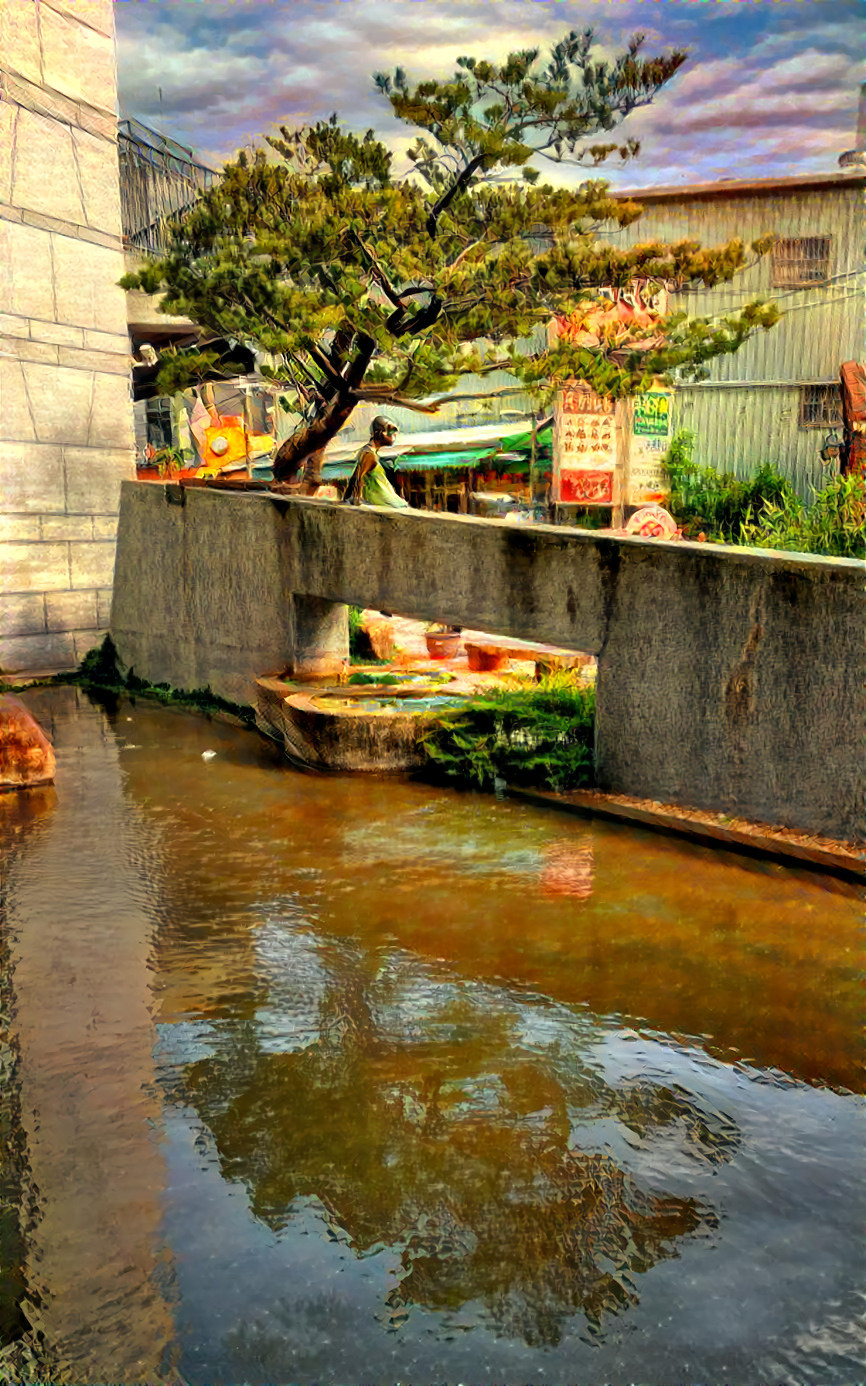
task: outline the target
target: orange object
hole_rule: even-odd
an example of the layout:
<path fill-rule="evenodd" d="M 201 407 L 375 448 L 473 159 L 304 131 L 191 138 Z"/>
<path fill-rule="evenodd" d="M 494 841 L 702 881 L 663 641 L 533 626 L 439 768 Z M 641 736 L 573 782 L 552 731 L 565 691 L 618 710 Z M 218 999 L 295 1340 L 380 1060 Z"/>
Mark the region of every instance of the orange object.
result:
<path fill-rule="evenodd" d="M 245 432 L 242 418 L 238 416 L 224 416 L 204 429 L 204 438 L 202 446 L 202 467 L 199 474 L 215 474 L 231 463 L 266 454 L 273 450 L 274 440 L 270 435 Z"/>

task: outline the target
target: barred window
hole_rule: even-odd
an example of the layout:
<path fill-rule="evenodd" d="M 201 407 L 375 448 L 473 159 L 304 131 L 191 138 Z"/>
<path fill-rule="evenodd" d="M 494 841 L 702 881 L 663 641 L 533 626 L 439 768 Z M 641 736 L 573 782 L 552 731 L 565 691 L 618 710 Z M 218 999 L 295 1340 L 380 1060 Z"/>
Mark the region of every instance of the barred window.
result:
<path fill-rule="evenodd" d="M 153 398 L 146 401 L 145 407 L 146 429 L 147 441 L 157 449 L 172 446 L 172 434 L 171 401 L 166 398 Z"/>
<path fill-rule="evenodd" d="M 773 287 L 793 288 L 825 283 L 829 275 L 831 245 L 832 239 L 829 235 L 777 240 L 773 248 Z"/>
<path fill-rule="evenodd" d="M 807 385 L 801 388 L 800 409 L 800 428 L 841 428 L 842 420 L 840 387 L 834 383 L 827 385 Z"/>

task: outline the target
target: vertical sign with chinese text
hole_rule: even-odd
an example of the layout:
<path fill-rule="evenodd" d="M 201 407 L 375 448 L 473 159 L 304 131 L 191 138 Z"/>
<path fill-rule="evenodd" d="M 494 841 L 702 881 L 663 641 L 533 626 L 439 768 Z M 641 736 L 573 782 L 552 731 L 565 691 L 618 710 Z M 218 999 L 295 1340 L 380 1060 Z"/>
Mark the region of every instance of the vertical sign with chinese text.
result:
<path fill-rule="evenodd" d="M 554 403 L 554 432 L 552 496 L 555 503 L 588 506 L 613 506 L 619 503 L 619 490 L 616 472 L 617 438 L 614 401 L 600 396 L 578 381 L 560 390 Z"/>
<path fill-rule="evenodd" d="M 626 489 L 626 504 L 638 507 L 648 503 L 662 503 L 669 495 L 670 486 L 662 461 L 670 446 L 673 397 L 669 392 L 653 390 L 633 399 L 632 426 L 628 458 Z"/>

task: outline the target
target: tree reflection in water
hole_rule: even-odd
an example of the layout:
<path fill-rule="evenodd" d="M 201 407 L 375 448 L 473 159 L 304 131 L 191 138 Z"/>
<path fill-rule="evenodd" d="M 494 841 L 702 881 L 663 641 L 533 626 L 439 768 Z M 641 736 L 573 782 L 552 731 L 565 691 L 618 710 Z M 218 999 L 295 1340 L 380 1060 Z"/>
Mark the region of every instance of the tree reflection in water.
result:
<path fill-rule="evenodd" d="M 558 1344 L 567 1319 L 582 1312 L 591 1333 L 639 1300 L 635 1278 L 676 1253 L 680 1238 L 710 1235 L 718 1218 L 698 1200 L 643 1189 L 592 1128 L 602 1120 L 636 1145 L 664 1141 L 709 1163 L 729 1158 L 739 1141 L 737 1127 L 722 1114 L 705 1111 L 690 1093 L 644 1082 L 614 1089 L 591 1063 L 592 1041 L 599 1033 L 590 1016 L 506 989 L 459 980 L 405 954 L 366 953 L 273 920 L 258 935 L 265 955 L 278 939 L 282 953 L 268 997 L 267 1020 L 225 1016 L 214 1035 L 217 1050 L 174 1075 L 174 1096 L 193 1106 L 214 1137 L 224 1178 L 245 1184 L 253 1213 L 277 1233 L 288 1225 L 301 1201 L 315 1200 L 326 1234 L 364 1257 L 390 1247 L 399 1257 L 400 1273 L 381 1311 L 387 1326 L 398 1327 L 413 1306 L 452 1313 L 470 1302 L 494 1330 L 538 1347 Z M 282 1040 L 273 1027 L 282 999 L 292 1021 Z"/>

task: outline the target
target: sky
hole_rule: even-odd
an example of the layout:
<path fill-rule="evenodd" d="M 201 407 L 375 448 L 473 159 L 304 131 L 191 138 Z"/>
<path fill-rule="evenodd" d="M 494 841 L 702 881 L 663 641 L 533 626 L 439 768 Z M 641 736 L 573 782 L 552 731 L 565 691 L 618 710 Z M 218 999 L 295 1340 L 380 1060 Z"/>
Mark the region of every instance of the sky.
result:
<path fill-rule="evenodd" d="M 292 127 L 337 113 L 347 127 L 360 132 L 370 127 L 395 150 L 395 172 L 409 167 L 404 154 L 414 135 L 373 87 L 372 73 L 404 66 L 410 79 L 451 76 L 457 55 L 467 54 L 497 60 L 516 48 L 540 47 L 543 53 L 569 29 L 592 27 L 609 51 L 618 51 L 635 31 L 647 34 L 646 54 L 685 48 L 690 58 L 650 107 L 633 112 L 618 132 L 641 140 L 641 154 L 627 165 L 609 161 L 597 174 L 621 189 L 835 171 L 839 154 L 854 147 L 866 28 L 866 0 L 115 0 L 121 116 L 132 116 L 191 147 L 215 168 L 283 123 Z M 586 177 L 543 162 L 544 177 L 553 183 L 579 181 Z"/>

